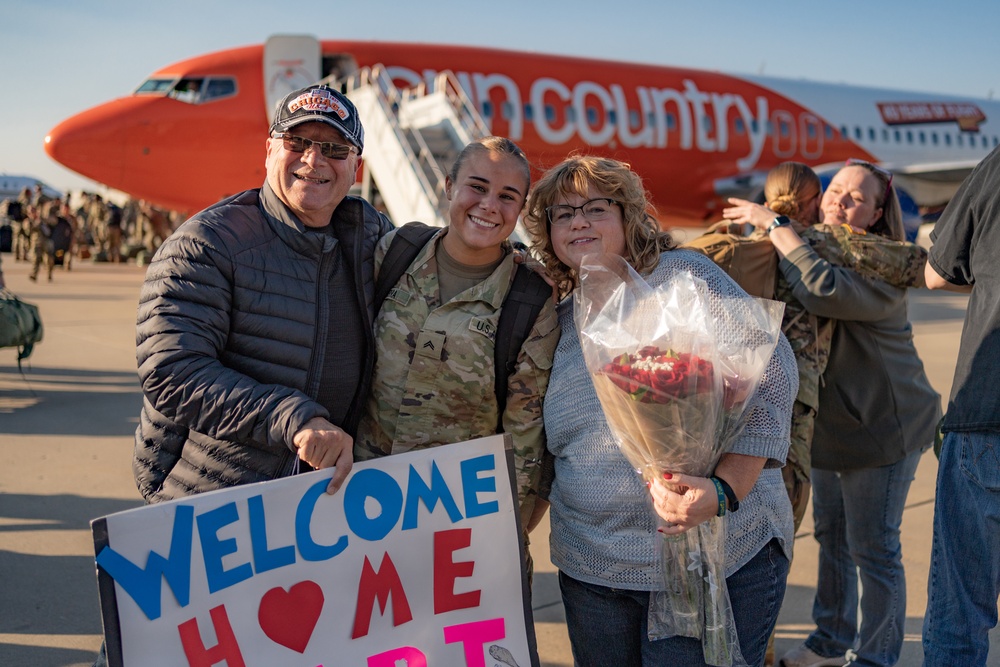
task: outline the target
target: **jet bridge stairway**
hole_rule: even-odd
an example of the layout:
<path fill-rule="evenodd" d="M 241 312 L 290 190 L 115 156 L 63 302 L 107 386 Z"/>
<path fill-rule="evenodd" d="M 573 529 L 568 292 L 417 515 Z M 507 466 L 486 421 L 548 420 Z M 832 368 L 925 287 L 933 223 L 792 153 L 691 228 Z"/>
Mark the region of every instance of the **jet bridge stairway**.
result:
<path fill-rule="evenodd" d="M 361 195 L 372 201 L 372 181 L 390 217 L 399 225 L 414 219 L 444 227 L 447 221 L 446 175 L 462 147 L 474 140 L 489 135 L 489 129 L 451 71 L 439 73 L 430 83 L 403 90 L 397 89 L 383 66 L 360 69 L 346 78 L 324 82 L 343 91 L 355 104 L 365 127 L 364 176 Z"/>

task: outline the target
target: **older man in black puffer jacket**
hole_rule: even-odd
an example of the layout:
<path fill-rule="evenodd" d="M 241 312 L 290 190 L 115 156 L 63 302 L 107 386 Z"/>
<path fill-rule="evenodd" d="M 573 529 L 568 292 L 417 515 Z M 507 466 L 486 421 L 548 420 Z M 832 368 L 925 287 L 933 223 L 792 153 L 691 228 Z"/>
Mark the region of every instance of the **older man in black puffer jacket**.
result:
<path fill-rule="evenodd" d="M 373 255 L 377 240 L 392 227 L 390 221 L 363 200 L 347 196 L 360 164 L 364 133 L 353 104 L 338 92 L 320 85 L 289 93 L 279 104 L 267 143 L 267 179 L 262 188 L 237 194 L 193 216 L 164 242 L 150 264 L 140 298 L 137 328 L 137 360 L 145 400 L 136 438 L 134 474 L 143 497 L 152 502 L 295 474 L 303 463 L 314 468 L 337 467 L 329 490 L 338 488 L 351 468 L 353 436 L 368 389 L 373 361 Z"/>

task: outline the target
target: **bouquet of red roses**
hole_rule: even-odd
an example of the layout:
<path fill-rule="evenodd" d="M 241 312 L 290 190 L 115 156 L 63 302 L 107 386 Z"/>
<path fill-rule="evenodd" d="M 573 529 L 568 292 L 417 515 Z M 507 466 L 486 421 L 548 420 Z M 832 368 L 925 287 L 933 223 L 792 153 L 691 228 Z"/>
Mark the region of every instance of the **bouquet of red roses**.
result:
<path fill-rule="evenodd" d="M 742 295 L 725 298 L 710 292 L 704 282 L 683 271 L 658 288 L 651 288 L 622 258 L 587 256 L 580 269 L 580 285 L 575 298 L 575 317 L 584 357 L 608 423 L 628 461 L 651 483 L 667 471 L 703 477 L 711 476 L 723 453 L 730 451 L 746 420 L 748 406 L 779 339 L 783 304 Z M 716 517 L 688 531 L 662 540 L 663 591 L 652 594 L 649 637 L 689 636 L 701 640 L 706 663 L 723 666 L 742 661 L 725 580 L 724 520 Z"/>

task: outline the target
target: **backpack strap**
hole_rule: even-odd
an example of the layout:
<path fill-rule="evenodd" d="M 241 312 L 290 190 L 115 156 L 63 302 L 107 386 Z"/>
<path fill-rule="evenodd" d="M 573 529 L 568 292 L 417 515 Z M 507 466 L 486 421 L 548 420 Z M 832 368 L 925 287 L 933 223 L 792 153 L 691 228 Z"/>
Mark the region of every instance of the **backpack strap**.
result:
<path fill-rule="evenodd" d="M 524 265 L 518 264 L 515 268 L 515 276 L 501 310 L 495 342 L 495 390 L 498 407 L 498 418 L 497 433 L 503 433 L 503 417 L 507 399 L 508 379 L 515 369 L 519 353 L 546 302 L 552 297 L 552 289 L 541 276 Z"/>
<path fill-rule="evenodd" d="M 419 253 L 434 234 L 442 228 L 433 227 L 420 222 L 410 222 L 398 228 L 391 242 L 380 267 L 376 282 L 374 302 L 377 313 L 385 299 Z"/>

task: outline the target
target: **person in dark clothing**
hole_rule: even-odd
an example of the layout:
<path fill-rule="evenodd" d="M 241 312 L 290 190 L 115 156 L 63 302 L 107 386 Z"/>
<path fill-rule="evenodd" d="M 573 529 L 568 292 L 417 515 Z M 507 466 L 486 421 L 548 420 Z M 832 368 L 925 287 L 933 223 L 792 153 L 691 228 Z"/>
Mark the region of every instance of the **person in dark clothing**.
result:
<path fill-rule="evenodd" d="M 365 134 L 353 103 L 337 91 L 324 86 L 312 86 L 291 92 L 278 104 L 266 143 L 266 180 L 261 188 L 238 193 L 193 216 L 164 241 L 150 262 L 141 292 L 137 318 L 137 362 L 144 400 L 135 442 L 133 469 L 139 491 L 149 503 L 291 475 L 305 469 L 336 468 L 328 492 L 338 490 L 352 467 L 353 438 L 368 394 L 374 359 L 374 254 L 377 241 L 393 227 L 389 219 L 364 201 L 348 195 L 361 162 Z"/>
<path fill-rule="evenodd" d="M 997 278 L 997 252 L 1000 247 L 997 222 L 1000 206 L 997 185 L 1000 181 L 1000 147 L 984 158 L 966 179 L 931 232 L 932 245 L 925 269 L 926 287 L 970 294 L 951 393 L 942 427 L 943 437 L 937 476 L 927 603 L 922 636 L 925 667 L 948 665 L 986 665 L 990 647 L 989 632 L 997 625 L 997 598 L 1000 593 L 1000 471 L 997 454 L 1000 437 L 1000 396 L 994 384 L 1000 365 L 1000 282 Z"/>
<path fill-rule="evenodd" d="M 140 298 L 137 328 L 137 357 L 145 404 L 136 436 L 134 471 L 142 495 L 150 502 L 295 474 L 300 460 L 313 468 L 336 467 L 330 491 L 340 486 L 352 466 L 353 437 L 368 390 L 373 360 L 373 258 L 376 241 L 393 227 L 388 219 L 362 200 L 347 195 L 359 168 L 364 133 L 354 105 L 339 92 L 320 85 L 289 93 L 279 104 L 267 143 L 266 180 L 262 188 L 237 194 L 199 213 L 182 225 L 159 249 L 149 266 Z"/>

